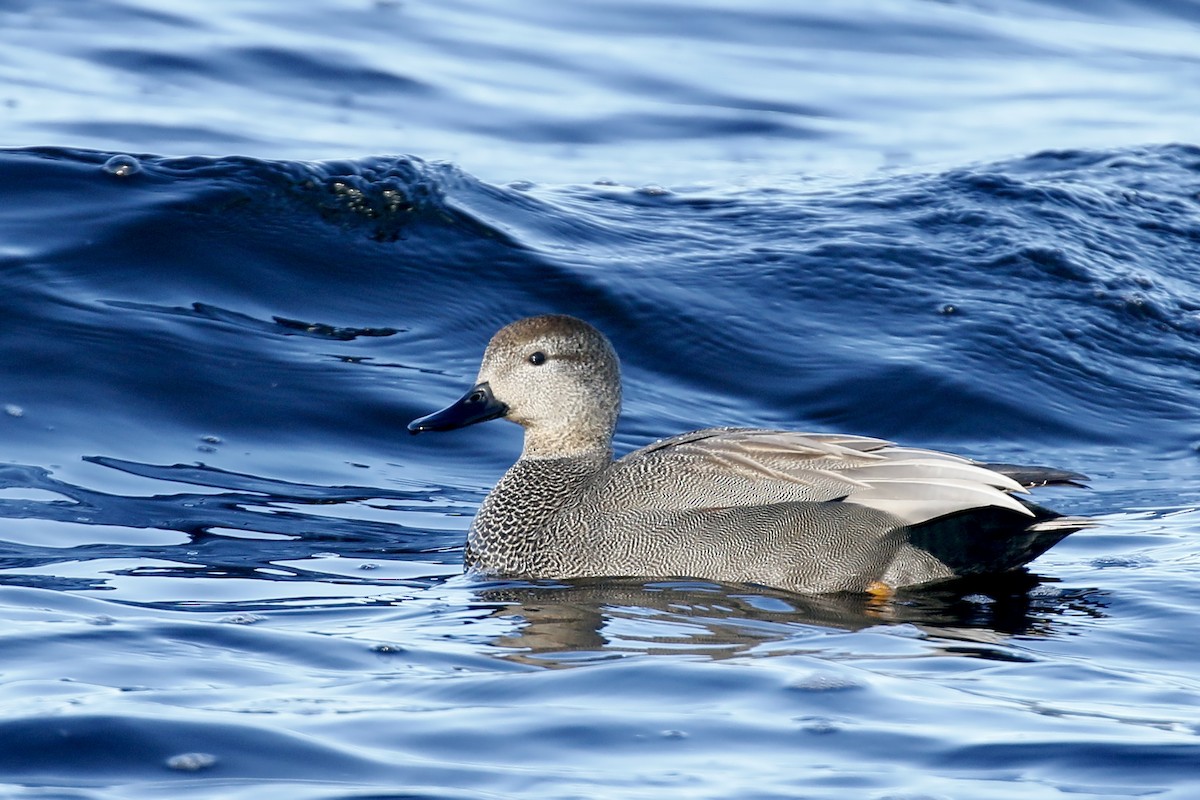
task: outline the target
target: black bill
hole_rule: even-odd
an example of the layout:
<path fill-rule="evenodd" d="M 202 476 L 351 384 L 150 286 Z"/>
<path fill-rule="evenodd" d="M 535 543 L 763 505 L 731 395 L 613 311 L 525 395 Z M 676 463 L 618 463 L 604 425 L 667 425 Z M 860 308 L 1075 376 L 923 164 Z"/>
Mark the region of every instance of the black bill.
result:
<path fill-rule="evenodd" d="M 407 427 L 410 433 L 415 434 L 426 431 L 440 431 L 451 430 L 498 418 L 508 413 L 508 406 L 494 397 L 488 383 L 484 382 L 477 385 L 461 398 L 448 407 L 410 422 Z"/>

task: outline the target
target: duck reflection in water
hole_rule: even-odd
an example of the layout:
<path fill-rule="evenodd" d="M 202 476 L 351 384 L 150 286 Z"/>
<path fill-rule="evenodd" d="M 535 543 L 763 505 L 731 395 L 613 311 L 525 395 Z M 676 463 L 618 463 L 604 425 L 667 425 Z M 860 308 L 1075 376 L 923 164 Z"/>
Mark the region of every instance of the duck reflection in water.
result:
<path fill-rule="evenodd" d="M 914 636 L 938 641 L 937 652 L 999 660 L 1024 660 L 1019 652 L 1005 646 L 1012 636 L 1052 636 L 1064 616 L 1106 616 L 1104 592 L 1094 589 L 1056 589 L 1024 570 L 990 578 L 948 582 L 916 590 L 904 590 L 887 599 L 863 594 L 802 595 L 758 586 L 734 586 L 695 581 L 648 581 L 633 579 L 580 579 L 553 584 L 510 581 L 485 582 L 475 590 L 478 606 L 511 623 L 511 628 L 491 641 L 507 659 L 547 666 L 567 666 L 634 653 L 670 653 L 722 658 L 822 647 L 819 640 L 839 631 L 857 631 L 880 625 L 910 625 Z"/>

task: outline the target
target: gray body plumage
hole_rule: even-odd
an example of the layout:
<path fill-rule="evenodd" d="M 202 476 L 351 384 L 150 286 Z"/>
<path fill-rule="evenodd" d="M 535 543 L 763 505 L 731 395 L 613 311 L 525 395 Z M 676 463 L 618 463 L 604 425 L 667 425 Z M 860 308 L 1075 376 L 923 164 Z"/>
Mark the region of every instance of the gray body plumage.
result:
<path fill-rule="evenodd" d="M 444 429 L 504 415 L 526 427 L 525 450 L 484 501 L 471 526 L 465 555 L 466 568 L 490 574 L 551 578 L 603 576 L 685 577 L 761 584 L 810 594 L 894 588 L 1019 567 L 1086 522 L 1062 517 L 1011 495 L 1025 490 L 1009 476 L 947 453 L 901 447 L 867 437 L 731 428 L 704 429 L 660 441 L 612 461 L 611 441 L 620 402 L 620 379 L 616 356 L 605 337 L 587 324 L 568 316 L 545 316 L 519 321 L 501 330 L 488 345 L 475 389 L 451 408 L 412 423 L 412 431 Z M 1057 473 L 1024 467 L 1023 480 Z"/>

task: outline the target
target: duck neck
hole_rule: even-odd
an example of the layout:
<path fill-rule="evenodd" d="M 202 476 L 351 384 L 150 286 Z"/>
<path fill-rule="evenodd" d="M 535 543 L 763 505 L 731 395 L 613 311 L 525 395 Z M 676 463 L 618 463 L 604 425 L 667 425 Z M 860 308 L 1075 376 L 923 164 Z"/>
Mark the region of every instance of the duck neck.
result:
<path fill-rule="evenodd" d="M 588 425 L 564 425 L 552 427 L 526 425 L 521 460 L 550 460 L 569 459 L 589 462 L 599 460 L 609 462 L 612 457 L 612 442 L 614 425 L 598 422 Z"/>

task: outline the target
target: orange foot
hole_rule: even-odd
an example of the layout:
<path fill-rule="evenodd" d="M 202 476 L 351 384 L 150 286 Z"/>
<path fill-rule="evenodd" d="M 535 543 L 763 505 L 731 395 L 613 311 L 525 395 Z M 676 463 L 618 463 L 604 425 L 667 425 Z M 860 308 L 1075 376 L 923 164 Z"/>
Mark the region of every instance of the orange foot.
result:
<path fill-rule="evenodd" d="M 894 588 L 881 581 L 872 581 L 867 587 L 865 591 L 873 600 L 884 601 L 891 599 L 895 594 Z"/>

